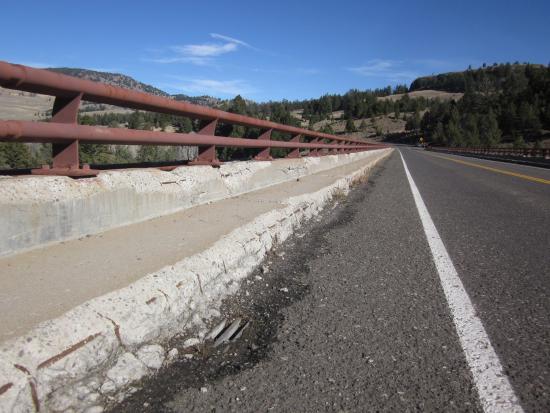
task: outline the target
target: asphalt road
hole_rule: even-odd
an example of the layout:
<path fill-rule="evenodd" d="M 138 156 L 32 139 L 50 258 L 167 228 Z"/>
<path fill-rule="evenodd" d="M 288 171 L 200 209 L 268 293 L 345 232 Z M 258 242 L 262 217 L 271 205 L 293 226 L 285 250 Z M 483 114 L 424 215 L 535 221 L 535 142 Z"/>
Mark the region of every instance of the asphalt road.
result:
<path fill-rule="evenodd" d="M 517 395 L 526 411 L 550 411 L 550 170 L 456 156 L 433 154 L 423 150 L 402 150 L 406 162 L 448 251 Z"/>
<path fill-rule="evenodd" d="M 484 411 L 450 311 L 399 153 L 395 152 L 371 177 L 368 184 L 359 186 L 341 203 L 276 250 L 263 267 L 249 277 L 239 296 L 227 303 L 224 313 L 228 319 L 239 316 L 252 321 L 238 342 L 216 349 L 205 347 L 188 350 L 189 354 L 154 378 L 143 383 L 143 389 L 112 411 L 164 411 L 168 412 L 209 411 Z M 550 180 L 549 170 L 428 153 L 417 149 L 400 148 L 412 176 L 517 397 L 525 411 L 550 411 L 550 185 L 526 177 Z M 504 174 L 493 169 L 500 169 L 517 175 Z"/>

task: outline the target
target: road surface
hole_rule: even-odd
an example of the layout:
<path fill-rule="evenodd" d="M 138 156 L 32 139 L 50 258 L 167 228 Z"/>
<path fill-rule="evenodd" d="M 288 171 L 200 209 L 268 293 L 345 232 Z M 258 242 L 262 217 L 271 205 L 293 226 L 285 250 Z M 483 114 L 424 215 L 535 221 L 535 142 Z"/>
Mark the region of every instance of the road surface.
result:
<path fill-rule="evenodd" d="M 112 411 L 367 411 L 550 411 L 550 170 L 432 153 L 403 146 L 372 175 L 368 183 L 355 189 L 348 198 L 279 248 L 244 286 L 240 296 L 227 305 L 224 313 L 251 319 L 250 326 L 238 341 L 225 347 L 196 349 L 155 378 L 144 383 L 144 388 Z"/>

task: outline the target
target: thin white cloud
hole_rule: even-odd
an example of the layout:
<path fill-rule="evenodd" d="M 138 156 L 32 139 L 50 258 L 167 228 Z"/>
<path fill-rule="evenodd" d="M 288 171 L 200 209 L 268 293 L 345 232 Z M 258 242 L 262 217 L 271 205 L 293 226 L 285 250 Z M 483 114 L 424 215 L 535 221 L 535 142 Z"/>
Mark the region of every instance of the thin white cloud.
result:
<path fill-rule="evenodd" d="M 403 62 L 399 61 L 386 60 L 382 59 L 374 59 L 367 62 L 367 64 L 361 66 L 348 68 L 348 70 L 359 75 L 367 77 L 377 77 L 384 78 L 391 81 L 402 81 L 411 80 L 417 77 L 418 75 L 411 71 L 403 69 Z"/>
<path fill-rule="evenodd" d="M 171 48 L 174 52 L 181 54 L 182 56 L 199 57 L 214 57 L 219 55 L 236 51 L 238 47 L 238 43 L 227 43 L 223 44 L 201 44 L 195 45 L 191 44 L 182 46 L 175 46 Z"/>
<path fill-rule="evenodd" d="M 183 79 L 180 83 L 169 85 L 173 88 L 189 94 L 202 95 L 224 96 L 249 95 L 257 92 L 256 90 L 243 80 L 226 80 L 204 79 Z"/>
<path fill-rule="evenodd" d="M 216 33 L 210 33 L 210 37 L 219 42 L 210 42 L 199 44 L 188 44 L 169 47 L 170 55 L 146 59 L 144 60 L 163 64 L 180 63 L 189 63 L 197 65 L 209 65 L 213 64 L 216 58 L 222 55 L 235 52 L 242 47 L 258 50 L 249 44 L 241 40 L 220 34 Z"/>
<path fill-rule="evenodd" d="M 211 60 L 207 58 L 193 57 L 172 56 L 174 57 L 149 58 L 143 58 L 142 60 L 146 62 L 150 62 L 162 64 L 183 63 L 192 63 L 196 65 L 211 65 Z"/>
<path fill-rule="evenodd" d="M 248 43 L 238 39 L 216 33 L 210 33 L 210 36 L 215 39 L 223 40 L 227 42 L 236 44 L 250 48 L 254 49 L 255 48 Z"/>

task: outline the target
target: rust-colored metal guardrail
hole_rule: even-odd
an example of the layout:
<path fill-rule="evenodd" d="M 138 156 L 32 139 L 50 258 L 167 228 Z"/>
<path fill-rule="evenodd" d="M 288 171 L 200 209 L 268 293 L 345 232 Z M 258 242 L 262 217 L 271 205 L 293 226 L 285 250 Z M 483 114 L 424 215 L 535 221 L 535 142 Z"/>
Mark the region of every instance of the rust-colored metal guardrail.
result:
<path fill-rule="evenodd" d="M 459 154 L 482 155 L 486 155 L 500 157 L 533 158 L 540 158 L 550 160 L 550 148 L 500 148 L 478 147 L 430 147 L 427 149 L 434 151 L 442 151 Z"/>
<path fill-rule="evenodd" d="M 92 176 L 99 172 L 90 169 L 88 165 L 79 165 L 79 142 L 90 143 L 135 145 L 190 145 L 199 147 L 198 157 L 189 164 L 219 166 L 220 162 L 216 156 L 216 147 L 260 148 L 255 160 L 270 160 L 270 148 L 284 148 L 290 150 L 287 157 L 296 158 L 305 154 L 299 150 L 308 150 L 305 156 L 320 156 L 325 154 L 346 153 L 382 148 L 386 146 L 370 144 L 360 140 L 318 132 L 241 115 L 101 83 L 77 78 L 45 70 L 0 61 L 0 87 L 54 96 L 52 119 L 48 122 L 18 121 L 0 121 L 0 141 L 11 141 L 52 143 L 53 165 L 33 170 L 33 174 L 47 174 L 77 176 Z M 82 100 L 203 120 L 208 122 L 198 133 L 172 133 L 77 125 L 78 110 Z M 215 136 L 216 127 L 219 122 L 255 128 L 259 128 L 263 133 L 256 139 Z M 273 130 L 289 135 L 289 141 L 270 140 Z"/>

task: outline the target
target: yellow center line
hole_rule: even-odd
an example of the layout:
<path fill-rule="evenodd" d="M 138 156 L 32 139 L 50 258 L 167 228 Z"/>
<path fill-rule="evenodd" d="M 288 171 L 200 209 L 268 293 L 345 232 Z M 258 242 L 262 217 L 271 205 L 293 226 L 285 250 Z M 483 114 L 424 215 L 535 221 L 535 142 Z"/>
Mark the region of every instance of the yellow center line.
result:
<path fill-rule="evenodd" d="M 512 176 L 530 181 L 536 182 L 544 184 L 550 185 L 550 180 L 545 179 L 518 173 L 503 169 L 490 167 L 474 163 L 456 159 L 440 155 L 430 154 L 431 155 L 438 158 L 444 159 L 461 164 L 470 166 L 502 174 Z"/>

